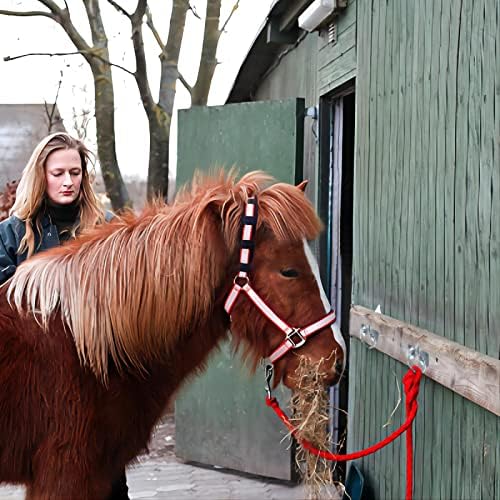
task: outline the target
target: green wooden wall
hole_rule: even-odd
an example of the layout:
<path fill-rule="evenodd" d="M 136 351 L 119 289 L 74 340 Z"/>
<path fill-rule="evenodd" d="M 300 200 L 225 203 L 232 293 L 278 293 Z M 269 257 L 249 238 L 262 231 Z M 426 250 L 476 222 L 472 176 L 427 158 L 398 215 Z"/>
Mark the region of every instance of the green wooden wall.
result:
<path fill-rule="evenodd" d="M 375 309 L 378 303 L 386 314 L 426 329 L 498 359 L 500 338 L 500 56 L 500 4 L 499 0 L 357 0 L 357 76 L 353 302 Z M 419 400 L 420 408 L 415 427 L 415 498 L 500 498 L 500 419 L 433 382 L 425 379 Z M 359 449 L 379 439 L 401 421 L 402 407 L 390 428 L 382 428 L 398 399 L 396 379 L 400 382 L 405 366 L 351 339 L 349 383 L 349 449 Z M 404 496 L 404 446 L 402 441 L 360 462 L 376 498 L 400 498 Z"/>
<path fill-rule="evenodd" d="M 257 101 L 276 100 L 300 97 L 304 99 L 306 107 L 315 106 L 318 102 L 318 97 L 316 81 L 317 67 L 318 37 L 310 34 L 292 51 L 286 54 L 264 80 L 260 84 L 255 97 Z M 304 177 L 310 181 L 307 190 L 307 195 L 316 203 L 315 195 L 317 191 L 317 171 L 316 167 L 317 157 L 317 148 L 314 135 L 317 130 L 317 123 L 307 116 L 304 120 Z"/>
<path fill-rule="evenodd" d="M 321 95 L 325 94 L 341 85 L 351 79 L 356 75 L 356 65 L 357 61 L 356 48 L 356 0 L 349 0 L 346 9 L 339 16 L 336 20 L 337 39 L 335 43 L 329 43 L 328 38 L 328 32 L 322 31 L 319 45 L 318 58 L 318 87 Z"/>

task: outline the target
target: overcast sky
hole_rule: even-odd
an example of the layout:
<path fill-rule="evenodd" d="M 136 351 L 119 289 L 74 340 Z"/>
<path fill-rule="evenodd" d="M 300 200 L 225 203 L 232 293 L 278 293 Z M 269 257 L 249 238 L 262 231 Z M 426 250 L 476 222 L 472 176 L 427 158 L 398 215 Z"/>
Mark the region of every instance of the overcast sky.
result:
<path fill-rule="evenodd" d="M 93 101 L 93 87 L 90 70 L 80 55 L 59 57 L 34 56 L 4 63 L 4 57 L 36 52 L 70 52 L 75 50 L 62 28 L 50 19 L 42 17 L 9 17 L 0 15 L 0 103 L 33 103 L 54 102 L 62 72 L 62 84 L 58 99 L 58 105 L 67 130 L 72 132 L 73 113 L 79 115 L 83 109 L 91 109 Z M 113 69 L 116 109 L 117 153 L 123 175 L 145 178 L 147 174 L 148 148 L 147 121 L 132 77 L 119 69 Z M 268 12 L 273 0 L 240 0 L 240 4 L 219 43 L 218 59 L 221 63 L 216 70 L 209 99 L 209 104 L 223 104 L 238 70 Z M 128 20 L 116 12 L 105 0 L 101 0 L 102 12 L 110 44 L 111 61 L 133 70 L 134 66 L 129 24 Z M 189 12 L 179 65 L 180 70 L 191 85 L 195 82 L 202 40 L 203 22 Z M 144 33 L 151 89 L 157 95 L 159 76 L 158 47 L 147 28 Z M 149 0 L 157 28 L 165 42 L 167 37 L 171 5 L 171 0 Z M 82 35 L 89 41 L 90 33 L 85 21 L 85 14 L 81 0 L 67 0 L 73 20 Z M 0 8 L 12 10 L 42 10 L 46 9 L 36 0 L 0 0 Z M 182 109 L 190 106 L 189 94 L 178 81 L 177 86 L 176 109 Z M 223 0 L 221 21 L 226 19 L 236 0 Z M 205 12 L 206 0 L 191 0 L 191 4 L 201 16 Z M 171 160 L 175 160 L 176 146 L 176 121 L 174 116 L 173 139 L 171 143 Z M 137 0 L 121 0 L 118 2 L 130 12 L 134 9 Z M 91 148 L 95 149 L 94 131 L 87 142 Z M 62 0 L 57 0 L 59 5 L 63 5 Z"/>

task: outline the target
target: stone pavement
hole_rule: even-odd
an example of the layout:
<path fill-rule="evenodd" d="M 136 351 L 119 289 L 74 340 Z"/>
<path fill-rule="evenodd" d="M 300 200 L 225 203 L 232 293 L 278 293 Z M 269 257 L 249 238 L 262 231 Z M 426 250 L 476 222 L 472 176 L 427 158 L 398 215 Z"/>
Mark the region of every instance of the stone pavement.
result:
<path fill-rule="evenodd" d="M 175 457 L 175 424 L 172 414 L 165 416 L 156 428 L 150 447 L 150 453 L 139 457 L 138 462 L 127 469 L 127 481 L 131 500 L 139 499 L 166 500 L 195 500 L 199 499 L 226 500 L 302 500 L 307 498 L 307 493 L 303 486 L 275 480 L 246 475 L 219 468 L 184 463 Z M 24 488 L 9 485 L 0 487 L 0 500 L 24 500 Z M 340 497 L 326 494 L 325 498 L 338 498 Z"/>
<path fill-rule="evenodd" d="M 130 498 L 135 499 L 166 499 L 185 500 L 189 499 L 242 500 L 299 500 L 307 498 L 304 488 L 282 482 L 251 477 L 220 469 L 200 467 L 181 463 L 165 463 L 149 461 L 146 466 L 141 465 L 127 473 L 129 479 L 130 487 Z"/>
<path fill-rule="evenodd" d="M 139 463 L 128 469 L 127 476 L 130 499 L 175 500 L 205 499 L 222 500 L 300 500 L 308 498 L 303 486 L 290 485 L 284 482 L 262 479 L 238 474 L 219 469 L 200 467 L 180 462 L 164 461 L 156 459 L 150 460 L 144 459 Z M 24 488 L 10 486 L 0 487 L 0 500 L 24 500 Z"/>

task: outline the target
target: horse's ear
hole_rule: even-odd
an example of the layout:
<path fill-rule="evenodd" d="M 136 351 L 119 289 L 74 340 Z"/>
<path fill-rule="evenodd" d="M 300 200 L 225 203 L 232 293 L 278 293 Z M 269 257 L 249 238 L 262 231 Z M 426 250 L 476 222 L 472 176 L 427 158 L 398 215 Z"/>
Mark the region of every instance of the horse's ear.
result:
<path fill-rule="evenodd" d="M 308 183 L 308 180 L 305 180 L 296 186 L 296 187 L 303 192 L 305 192 L 306 187 Z"/>

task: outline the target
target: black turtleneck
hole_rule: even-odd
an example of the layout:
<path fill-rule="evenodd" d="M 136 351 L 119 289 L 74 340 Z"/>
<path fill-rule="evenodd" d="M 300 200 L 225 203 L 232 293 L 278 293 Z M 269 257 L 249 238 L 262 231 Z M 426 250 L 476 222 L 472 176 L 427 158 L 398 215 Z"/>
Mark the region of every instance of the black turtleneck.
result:
<path fill-rule="evenodd" d="M 65 241 L 71 238 L 72 230 L 78 220 L 80 209 L 78 201 L 65 205 L 56 204 L 49 200 L 46 200 L 46 212 L 52 224 L 56 225 L 60 241 Z"/>

